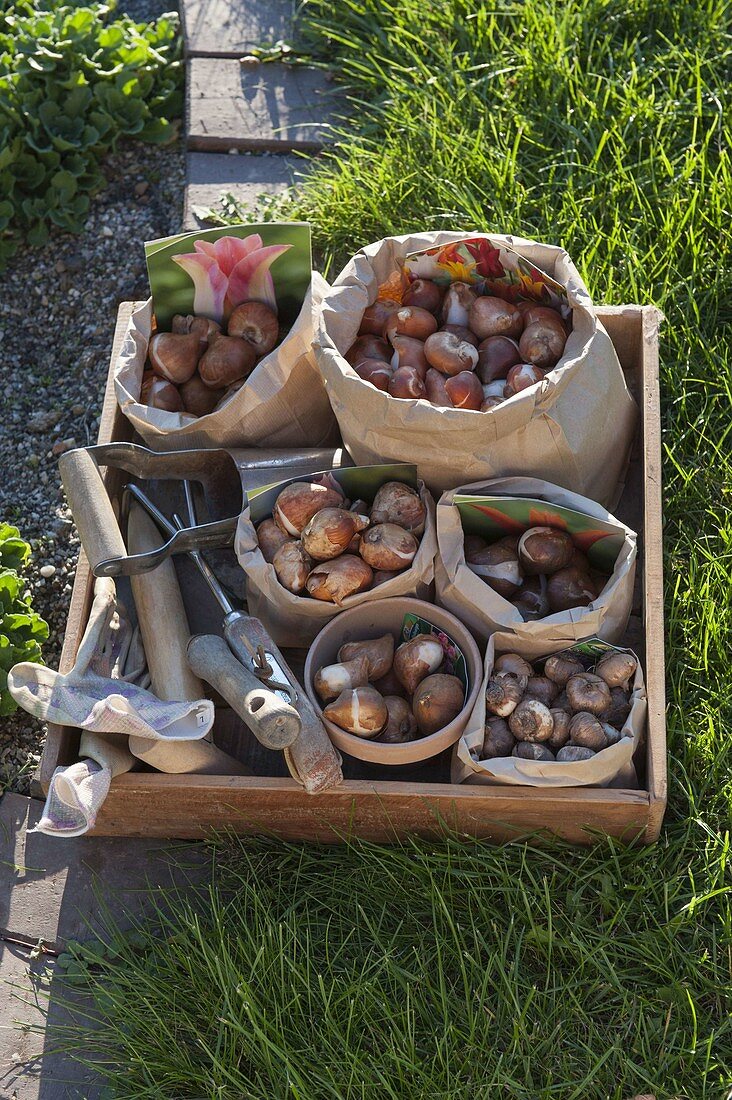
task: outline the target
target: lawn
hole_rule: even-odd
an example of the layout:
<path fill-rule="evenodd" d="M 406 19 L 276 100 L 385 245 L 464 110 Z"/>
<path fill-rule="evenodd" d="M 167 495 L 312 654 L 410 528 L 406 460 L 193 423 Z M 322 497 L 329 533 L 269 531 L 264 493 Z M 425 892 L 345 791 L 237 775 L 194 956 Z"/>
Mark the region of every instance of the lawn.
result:
<path fill-rule="evenodd" d="M 453 0 L 312 0 L 302 14 L 309 48 L 341 75 L 354 109 L 342 140 L 303 183 L 287 213 L 311 220 L 326 271 L 333 275 L 354 248 L 392 232 L 443 227 L 511 232 L 565 245 L 598 303 L 653 302 L 664 312 L 662 366 L 670 804 L 660 842 L 651 850 L 603 841 L 590 851 L 518 842 L 498 849 L 464 839 L 386 849 L 358 843 L 333 851 L 250 840 L 220 845 L 214 886 L 196 909 L 186 903 L 102 957 L 85 949 L 70 967 L 73 980 L 94 994 L 102 1027 L 62 1039 L 80 1055 L 103 1059 L 114 1097 L 183 1100 L 405 1100 L 509 1097 L 513 1100 L 622 1100 L 635 1094 L 720 1100 L 732 1085 L 732 880 L 729 857 L 731 680 L 730 343 L 732 178 L 729 158 L 730 16 L 728 3 L 620 0 L 478 4 Z"/>

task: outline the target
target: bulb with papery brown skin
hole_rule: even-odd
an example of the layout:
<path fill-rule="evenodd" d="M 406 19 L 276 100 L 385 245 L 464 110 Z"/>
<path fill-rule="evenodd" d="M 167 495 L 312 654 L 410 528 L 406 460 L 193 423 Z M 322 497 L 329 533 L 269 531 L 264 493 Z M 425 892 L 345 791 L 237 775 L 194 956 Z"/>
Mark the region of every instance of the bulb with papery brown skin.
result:
<path fill-rule="evenodd" d="M 556 528 L 545 526 L 536 526 L 526 530 L 519 540 L 518 552 L 523 570 L 528 575 L 551 574 L 569 566 L 574 552 L 574 542 L 569 534 Z"/>
<path fill-rule="evenodd" d="M 535 674 L 531 674 L 528 679 L 525 695 L 526 698 L 536 699 L 550 708 L 559 692 L 559 687 L 552 681 L 548 677 Z"/>
<path fill-rule="evenodd" d="M 153 382 L 157 377 L 151 369 L 144 369 L 141 384 L 140 395 L 139 399 L 141 404 L 147 404 L 147 401 L 150 389 Z"/>
<path fill-rule="evenodd" d="M 517 758 L 542 762 L 550 762 L 555 760 L 555 756 L 545 743 L 538 743 L 526 741 L 517 741 L 513 750 L 512 756 Z"/>
<path fill-rule="evenodd" d="M 461 340 L 452 333 L 441 331 L 433 334 L 425 341 L 424 350 L 426 359 L 430 366 L 446 375 L 456 375 L 466 370 L 473 371 L 478 361 L 478 351 L 472 344 Z"/>
<path fill-rule="evenodd" d="M 487 684 L 485 692 L 485 700 L 486 710 L 491 714 L 504 718 L 509 716 L 523 699 L 527 680 L 527 676 L 518 676 L 506 672 L 491 676 Z"/>
<path fill-rule="evenodd" d="M 191 334 L 196 335 L 203 344 L 207 346 L 214 341 L 216 337 L 222 333 L 221 325 L 207 317 L 197 316 L 191 318 L 189 330 Z"/>
<path fill-rule="evenodd" d="M 150 407 L 169 412 L 180 412 L 184 411 L 182 399 L 178 387 L 163 378 L 155 377 L 152 381 L 147 391 L 146 404 Z"/>
<path fill-rule="evenodd" d="M 391 481 L 385 483 L 377 490 L 372 507 L 370 516 L 372 524 L 395 523 L 418 538 L 424 532 L 427 510 L 418 493 L 409 486 L 399 482 Z"/>
<path fill-rule="evenodd" d="M 390 634 L 386 634 L 375 639 L 371 639 L 344 643 L 337 652 L 338 660 L 344 662 L 362 656 L 366 659 L 368 667 L 368 678 L 370 682 L 380 681 L 389 673 L 392 668 L 394 656 L 394 637 Z M 396 694 L 393 690 L 386 692 L 379 687 L 382 694 Z"/>
<path fill-rule="evenodd" d="M 506 674 L 527 679 L 535 674 L 532 665 L 517 653 L 510 652 L 500 655 L 495 659 L 493 667 L 493 675 L 496 676 Z"/>
<path fill-rule="evenodd" d="M 306 553 L 315 561 L 325 561 L 336 557 L 348 550 L 355 536 L 369 525 L 369 518 L 340 508 L 329 507 L 321 510 L 315 514 L 302 531 L 301 540 Z"/>
<path fill-rule="evenodd" d="M 519 339 L 519 348 L 523 360 L 545 370 L 549 370 L 555 366 L 563 354 L 566 341 L 564 334 L 559 332 L 555 327 L 541 322 L 536 322 L 527 326 Z"/>
<path fill-rule="evenodd" d="M 313 680 L 313 686 L 319 697 L 324 702 L 329 702 L 335 699 L 344 691 L 368 685 L 368 665 L 366 659 L 361 656 L 346 662 L 339 662 L 324 666 L 317 672 Z"/>
<path fill-rule="evenodd" d="M 595 668 L 595 674 L 601 677 L 610 688 L 620 688 L 624 691 L 628 691 L 637 668 L 637 660 L 630 652 L 610 651 L 600 658 Z"/>
<path fill-rule="evenodd" d="M 169 382 L 179 385 L 192 377 L 198 365 L 202 350 L 200 342 L 197 336 L 190 334 L 181 335 L 163 332 L 153 335 L 149 343 L 149 355 L 150 363 L 155 374 Z"/>
<path fill-rule="evenodd" d="M 392 350 L 388 342 L 382 337 L 371 335 L 358 336 L 344 356 L 347 362 L 354 367 L 366 359 L 377 359 L 389 364 L 392 354 Z"/>
<path fill-rule="evenodd" d="M 544 575 L 525 577 L 522 585 L 515 594 L 511 601 L 525 621 L 536 621 L 546 617 L 550 612 L 547 591 L 547 580 Z"/>
<path fill-rule="evenodd" d="M 273 555 L 272 564 L 280 584 L 294 594 L 300 594 L 304 590 L 313 563 L 299 541 L 289 540 L 279 547 Z"/>
<path fill-rule="evenodd" d="M 468 555 L 474 555 L 486 549 L 489 544 L 482 537 L 475 535 L 464 535 L 464 555 L 467 561 Z"/>
<path fill-rule="evenodd" d="M 582 675 L 585 671 L 582 661 L 570 654 L 556 654 L 547 658 L 544 667 L 544 674 L 561 688 L 566 686 L 569 679 L 573 676 Z"/>
<path fill-rule="evenodd" d="M 436 316 L 440 313 L 442 303 L 446 291 L 433 281 L 426 279 L 417 279 L 409 284 L 402 296 L 402 303 L 406 306 L 415 306 L 427 310 Z"/>
<path fill-rule="evenodd" d="M 479 356 L 476 372 L 481 381 L 485 384 L 498 380 L 506 378 L 510 368 L 519 363 L 521 359 L 518 344 L 514 339 L 501 335 L 493 335 L 480 342 L 478 349 Z"/>
<path fill-rule="evenodd" d="M 379 734 L 386 724 L 388 717 L 386 704 L 376 689 L 369 685 L 342 692 L 335 700 L 324 707 L 323 713 L 328 720 L 347 732 L 363 738 L 372 738 Z"/>
<path fill-rule="evenodd" d="M 516 551 L 495 542 L 484 550 L 472 553 L 466 559 L 466 563 L 471 570 L 504 598 L 508 599 L 518 591 L 523 581 L 523 575 Z"/>
<path fill-rule="evenodd" d="M 442 305 L 440 317 L 443 325 L 460 325 L 472 328 L 469 324 L 469 315 L 470 309 L 477 296 L 477 291 L 467 284 L 462 282 L 454 282 L 447 289 Z"/>
<path fill-rule="evenodd" d="M 405 336 L 423 341 L 437 330 L 437 322 L 433 314 L 427 310 L 416 307 L 404 306 L 390 314 L 385 323 L 383 334 L 385 338 L 392 342 L 396 336 Z"/>
<path fill-rule="evenodd" d="M 320 563 L 313 568 L 306 581 L 307 590 L 313 598 L 339 605 L 347 598 L 369 588 L 373 577 L 373 571 L 362 558 L 356 555 L 344 554 L 337 558 Z"/>
<path fill-rule="evenodd" d="M 273 519 L 269 518 L 261 522 L 256 529 L 257 539 L 260 551 L 266 562 L 271 564 L 278 549 L 286 543 L 295 540 L 279 528 Z"/>
<path fill-rule="evenodd" d="M 199 374 L 203 382 L 212 389 L 220 389 L 247 377 L 256 366 L 256 353 L 253 346 L 239 337 L 219 335 L 208 347 L 201 358 L 198 365 Z"/>
<path fill-rule="evenodd" d="M 561 748 L 568 742 L 570 734 L 569 731 L 571 716 L 568 712 L 562 709 L 549 708 L 554 723 L 552 733 L 546 744 L 553 752 L 557 752 Z"/>
<path fill-rule="evenodd" d="M 481 760 L 511 756 L 516 742 L 504 718 L 492 717 L 486 721 L 484 729 L 484 737 L 479 757 Z"/>
<path fill-rule="evenodd" d="M 228 320 L 227 335 L 240 337 L 252 345 L 259 359 L 267 354 L 277 345 L 279 338 L 279 322 L 276 312 L 268 305 L 262 302 L 252 300 L 241 303 L 234 308 Z"/>
<path fill-rule="evenodd" d="M 589 672 L 583 672 L 572 677 L 566 682 L 565 689 L 567 699 L 572 710 L 576 712 L 588 712 L 598 716 L 608 709 L 611 702 L 610 688 L 601 677 Z"/>
<path fill-rule="evenodd" d="M 375 570 L 374 573 L 371 585 L 371 589 L 374 589 L 400 575 L 401 570 L 394 570 L 390 571 L 384 570 Z"/>
<path fill-rule="evenodd" d="M 476 298 L 470 310 L 468 324 L 472 331 L 482 340 L 492 336 L 502 335 L 517 339 L 523 331 L 524 325 L 520 312 L 514 305 L 497 297 L 486 295 Z"/>
<path fill-rule="evenodd" d="M 368 359 L 363 361 L 354 367 L 355 372 L 364 380 L 383 392 L 387 392 L 393 373 L 390 365 L 380 360 Z"/>
<path fill-rule="evenodd" d="M 448 376 L 444 375 L 440 372 L 431 367 L 426 372 L 424 381 L 426 393 L 426 397 L 434 406 L 439 407 L 452 408 L 453 404 L 447 392 L 445 384 Z"/>
<path fill-rule="evenodd" d="M 495 396 L 491 396 L 483 400 L 480 411 L 483 412 L 490 412 L 502 404 L 503 404 L 504 398 Z"/>
<path fill-rule="evenodd" d="M 504 396 L 510 396 L 528 388 L 543 380 L 545 373 L 542 369 L 530 363 L 519 363 L 509 369 L 504 390 Z M 512 391 L 511 395 L 506 393 L 507 386 Z"/>
<path fill-rule="evenodd" d="M 561 748 L 556 755 L 556 760 L 565 763 L 575 763 L 587 760 L 597 755 L 593 750 L 581 746 L 568 744 Z"/>
<path fill-rule="evenodd" d="M 437 672 L 444 659 L 442 647 L 437 639 L 428 634 L 418 635 L 399 646 L 394 655 L 393 670 L 398 680 L 409 695 L 413 695 L 420 682 L 426 677 Z"/>
<path fill-rule="evenodd" d="M 426 395 L 426 388 L 420 374 L 414 367 L 402 367 L 395 371 L 389 383 L 388 392 L 390 396 L 399 399 L 423 399 Z"/>
<path fill-rule="evenodd" d="M 466 325 L 446 324 L 442 326 L 441 331 L 451 333 L 459 337 L 460 340 L 467 342 L 476 348 L 479 346 L 479 340 L 471 330 Z"/>
<path fill-rule="evenodd" d="M 299 538 L 306 526 L 316 513 L 325 508 L 344 508 L 345 498 L 335 489 L 311 482 L 294 482 L 283 489 L 277 497 L 273 510 L 273 518 L 279 527 L 288 535 Z"/>
<path fill-rule="evenodd" d="M 222 399 L 225 391 L 221 389 L 211 389 L 205 385 L 198 374 L 194 374 L 189 380 L 180 386 L 180 393 L 185 411 L 199 417 L 210 414 L 216 407 Z"/>
<path fill-rule="evenodd" d="M 408 367 L 415 369 L 423 381 L 428 367 L 424 349 L 424 343 L 420 340 L 405 336 L 395 336 L 392 341 L 393 352 L 390 364 L 392 370 Z"/>
<path fill-rule="evenodd" d="M 375 570 L 404 570 L 410 566 L 417 552 L 419 544 L 414 536 L 402 527 L 394 523 L 377 523 L 363 533 L 359 552 L 361 557 Z"/>
<path fill-rule="evenodd" d="M 173 316 L 171 323 L 171 333 L 178 335 L 188 334 L 190 331 L 190 324 L 194 319 L 194 315 L 185 315 L 177 314 Z"/>
<path fill-rule="evenodd" d="M 367 307 L 362 317 L 358 335 L 373 335 L 381 338 L 386 321 L 389 315 L 400 308 L 400 303 L 391 299 L 378 300 L 371 305 Z"/>
<path fill-rule="evenodd" d="M 464 371 L 446 378 L 445 389 L 455 408 L 472 411 L 479 411 L 483 403 L 483 386 L 473 371 Z"/>
<path fill-rule="evenodd" d="M 525 327 L 534 323 L 542 323 L 556 326 L 562 333 L 566 335 L 566 326 L 559 312 L 550 307 L 538 305 L 534 303 L 524 302 L 520 302 L 517 306 L 523 318 Z"/>
<path fill-rule="evenodd" d="M 465 697 L 463 684 L 456 676 L 438 673 L 426 677 L 419 684 L 414 693 L 412 707 L 419 731 L 424 736 L 429 736 L 441 730 L 456 718 L 463 708 Z"/>
<path fill-rule="evenodd" d="M 591 749 L 595 752 L 600 751 L 607 746 L 608 741 L 602 724 L 594 714 L 589 712 L 579 712 L 574 714 L 569 723 L 569 737 L 572 744 Z"/>
<path fill-rule="evenodd" d="M 372 681 L 374 685 L 384 697 L 391 696 L 398 696 L 406 698 L 407 694 L 406 690 L 397 678 L 391 667 L 386 674 Z"/>
<path fill-rule="evenodd" d="M 620 728 L 622 727 L 630 714 L 631 704 L 628 693 L 619 687 L 611 687 L 611 701 L 609 707 L 599 716 L 604 723 L 609 723 Z"/>
<path fill-rule="evenodd" d="M 391 695 L 383 697 L 387 708 L 388 716 L 386 725 L 383 730 L 378 736 L 377 740 L 382 743 L 391 744 L 403 744 L 414 740 L 418 731 L 417 722 L 408 702 L 403 697 Z"/>
<path fill-rule="evenodd" d="M 543 703 L 535 699 L 523 699 L 511 713 L 508 719 L 509 728 L 518 741 L 543 742 L 549 739 L 553 731 L 554 724 L 550 709 Z"/>
<path fill-rule="evenodd" d="M 595 597 L 595 589 L 590 577 L 573 566 L 568 567 L 555 573 L 549 577 L 547 587 L 547 595 L 552 612 L 558 612 L 589 605 Z"/>

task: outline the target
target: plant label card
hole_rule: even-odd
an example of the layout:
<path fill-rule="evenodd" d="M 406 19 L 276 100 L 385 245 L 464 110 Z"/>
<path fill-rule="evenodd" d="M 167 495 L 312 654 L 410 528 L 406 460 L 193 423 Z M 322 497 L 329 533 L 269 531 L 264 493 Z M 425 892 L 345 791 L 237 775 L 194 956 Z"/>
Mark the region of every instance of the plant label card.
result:
<path fill-rule="evenodd" d="M 307 475 L 296 476 L 271 485 L 253 489 L 247 493 L 244 507 L 250 509 L 250 519 L 254 525 L 271 516 L 277 496 L 287 485 L 298 482 L 313 482 L 340 488 L 348 499 L 372 502 L 379 488 L 389 481 L 400 481 L 414 489 L 418 489 L 417 467 L 410 464 L 384 464 L 371 466 L 349 467 Z"/>
<path fill-rule="evenodd" d="M 537 526 L 549 526 L 568 532 L 578 549 L 586 553 L 592 567 L 611 574 L 624 543 L 624 535 L 617 527 L 574 510 L 538 499 L 523 497 L 479 496 L 457 494 L 453 499 L 460 515 L 465 535 L 477 535 L 492 543 L 506 536 L 523 534 L 527 529 Z"/>
<path fill-rule="evenodd" d="M 289 328 L 299 314 L 310 285 L 312 266 L 311 229 L 306 222 L 237 225 L 176 235 L 148 242 L 144 246 L 156 322 L 159 331 L 170 331 L 173 316 L 177 314 L 205 316 L 219 323 L 225 323 L 234 307 L 247 300 L 263 301 L 277 311 L 282 325 Z"/>

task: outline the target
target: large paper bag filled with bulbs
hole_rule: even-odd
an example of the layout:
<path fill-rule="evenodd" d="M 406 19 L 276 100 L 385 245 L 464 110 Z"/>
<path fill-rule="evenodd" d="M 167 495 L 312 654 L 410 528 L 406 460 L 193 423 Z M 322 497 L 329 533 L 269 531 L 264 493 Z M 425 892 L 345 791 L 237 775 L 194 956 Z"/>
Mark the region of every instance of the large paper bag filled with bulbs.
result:
<path fill-rule="evenodd" d="M 275 223 L 264 226 L 245 226 L 196 232 L 145 244 L 152 298 L 133 312 L 114 371 L 116 397 L 123 412 L 151 448 L 158 450 L 210 447 L 317 447 L 338 441 L 337 427 L 312 349 L 315 322 L 327 284 L 311 267 L 309 226 Z"/>
<path fill-rule="evenodd" d="M 593 312 L 590 294 L 564 249 L 516 237 L 438 231 L 387 238 L 359 250 L 324 295 L 316 339 L 317 358 L 346 447 L 358 463 L 390 460 L 415 462 L 429 488 L 439 493 L 460 483 L 518 473 L 543 478 L 612 507 L 620 497 L 638 411 L 629 392 L 612 342 Z"/>
<path fill-rule="evenodd" d="M 339 469 L 292 479 L 250 494 L 236 530 L 235 551 L 246 576 L 248 612 L 260 619 L 278 645 L 302 647 L 309 645 L 324 626 L 342 610 L 388 597 L 408 596 L 430 601 L 434 591 L 434 560 L 436 551 L 435 504 L 412 464 L 393 464 Z"/>
<path fill-rule="evenodd" d="M 489 641 L 485 657 L 483 683 L 464 733 L 453 752 L 451 775 L 452 783 L 501 784 L 553 787 L 589 786 L 634 789 L 639 785 L 634 763 L 645 738 L 647 699 L 642 670 L 635 653 L 594 639 L 568 649 L 549 647 L 539 656 L 526 656 L 523 644 L 514 637 L 497 632 Z"/>
<path fill-rule="evenodd" d="M 435 568 L 437 602 L 458 616 L 482 642 L 496 631 L 506 631 L 521 639 L 523 655 L 532 656 L 594 637 L 615 643 L 623 637 L 632 607 L 637 547 L 636 534 L 595 502 L 539 479 L 511 477 L 466 485 L 447 492 L 440 499 L 436 508 L 438 552 Z"/>

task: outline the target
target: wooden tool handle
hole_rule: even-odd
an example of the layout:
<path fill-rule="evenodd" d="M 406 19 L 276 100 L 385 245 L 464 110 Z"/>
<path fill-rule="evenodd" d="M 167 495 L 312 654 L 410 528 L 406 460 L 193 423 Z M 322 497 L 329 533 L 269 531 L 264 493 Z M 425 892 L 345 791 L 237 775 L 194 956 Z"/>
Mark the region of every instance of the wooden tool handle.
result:
<path fill-rule="evenodd" d="M 62 481 L 84 550 L 95 575 L 100 564 L 110 559 L 125 557 L 127 553 L 118 522 L 98 467 L 87 451 L 81 448 L 66 452 L 59 460 L 59 469 Z"/>
<path fill-rule="evenodd" d="M 160 771 L 169 774 L 243 775 L 251 774 L 250 769 L 206 739 L 192 741 L 170 742 L 138 737 L 129 737 L 129 748 L 134 756 Z"/>
<path fill-rule="evenodd" d="M 192 638 L 188 645 L 188 663 L 195 673 L 214 687 L 242 719 L 263 746 L 279 751 L 293 745 L 301 731 L 301 721 L 297 711 L 258 680 L 250 670 L 239 662 L 222 638 L 211 635 L 202 635 Z"/>

